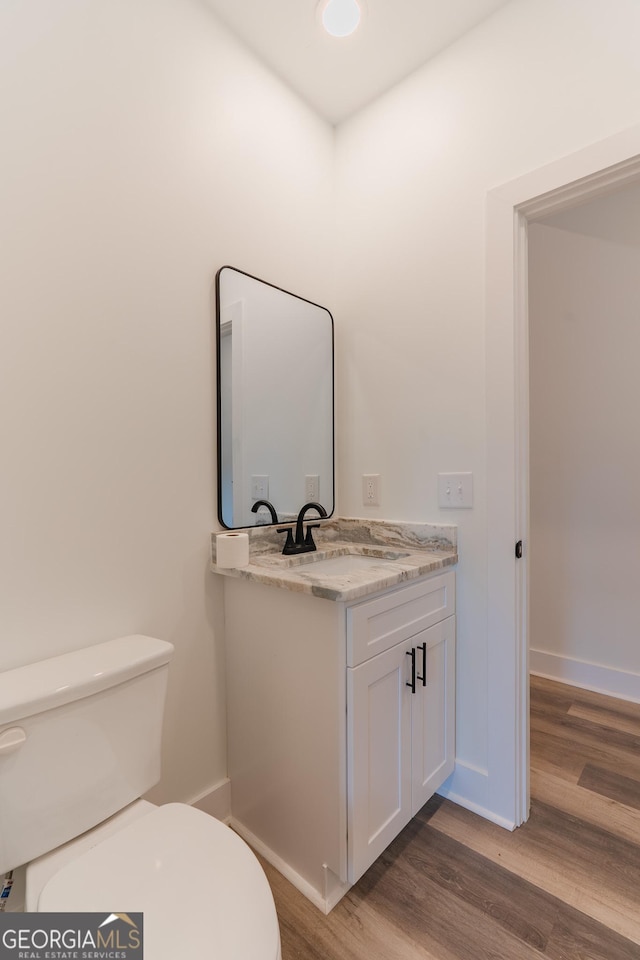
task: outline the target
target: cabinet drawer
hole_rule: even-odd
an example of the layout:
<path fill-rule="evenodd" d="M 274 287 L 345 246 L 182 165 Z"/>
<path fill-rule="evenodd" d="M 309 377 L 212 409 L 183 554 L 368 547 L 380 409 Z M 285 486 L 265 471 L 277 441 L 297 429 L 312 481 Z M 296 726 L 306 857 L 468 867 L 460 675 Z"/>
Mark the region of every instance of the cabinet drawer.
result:
<path fill-rule="evenodd" d="M 347 665 L 353 667 L 442 620 L 455 613 L 455 573 L 451 571 L 401 588 L 393 593 L 388 593 L 375 599 L 356 604 L 347 608 Z"/>

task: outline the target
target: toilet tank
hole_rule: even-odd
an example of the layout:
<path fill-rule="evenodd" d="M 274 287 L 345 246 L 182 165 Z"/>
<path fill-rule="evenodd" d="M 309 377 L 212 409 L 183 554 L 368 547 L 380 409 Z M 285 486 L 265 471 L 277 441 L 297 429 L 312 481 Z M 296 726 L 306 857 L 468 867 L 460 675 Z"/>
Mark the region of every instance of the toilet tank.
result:
<path fill-rule="evenodd" d="M 136 634 L 0 673 L 0 874 L 29 861 L 88 830 L 138 798 L 159 780 L 162 722 L 169 664 L 174 649 L 172 643 Z"/>

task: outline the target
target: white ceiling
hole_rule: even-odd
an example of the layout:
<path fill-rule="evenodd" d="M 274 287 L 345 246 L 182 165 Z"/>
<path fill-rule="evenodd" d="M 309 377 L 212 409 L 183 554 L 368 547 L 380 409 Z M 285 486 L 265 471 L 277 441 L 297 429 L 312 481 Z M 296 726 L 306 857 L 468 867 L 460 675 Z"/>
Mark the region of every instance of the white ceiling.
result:
<path fill-rule="evenodd" d="M 510 0 L 358 0 L 363 10 L 361 25 L 352 37 L 339 39 L 329 37 L 321 27 L 318 12 L 319 0 L 206 0 L 222 21 L 264 62 L 324 117 L 335 125 L 391 87 Z"/>

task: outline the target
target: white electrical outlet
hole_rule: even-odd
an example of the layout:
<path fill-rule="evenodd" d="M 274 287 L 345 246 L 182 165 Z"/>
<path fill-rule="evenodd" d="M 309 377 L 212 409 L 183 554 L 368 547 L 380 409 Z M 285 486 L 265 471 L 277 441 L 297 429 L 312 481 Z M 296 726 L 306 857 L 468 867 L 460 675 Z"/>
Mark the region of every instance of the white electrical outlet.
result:
<path fill-rule="evenodd" d="M 305 502 L 315 501 L 319 501 L 319 475 L 305 475 Z"/>
<path fill-rule="evenodd" d="M 464 473 L 438 473 L 438 503 L 440 508 L 473 508 L 473 473 L 468 472 Z"/>
<path fill-rule="evenodd" d="M 268 499 L 269 493 L 269 479 L 268 475 L 253 475 L 251 478 L 251 497 L 253 500 L 264 499 Z"/>
<path fill-rule="evenodd" d="M 370 475 L 363 475 L 362 479 L 363 491 L 362 489 L 363 501 L 363 505 L 368 506 L 376 506 L 380 504 L 380 474 L 372 474 Z"/>

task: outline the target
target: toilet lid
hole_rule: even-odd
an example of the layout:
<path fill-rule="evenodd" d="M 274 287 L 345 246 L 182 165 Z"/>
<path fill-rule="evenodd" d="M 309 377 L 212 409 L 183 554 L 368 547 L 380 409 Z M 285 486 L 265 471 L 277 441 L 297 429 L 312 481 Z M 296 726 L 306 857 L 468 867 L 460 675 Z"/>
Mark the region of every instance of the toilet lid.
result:
<path fill-rule="evenodd" d="M 43 888 L 37 905 L 40 912 L 83 911 L 109 914 L 142 912 L 144 955 L 147 960 L 174 960 L 178 957 L 229 960 L 277 960 L 280 955 L 279 928 L 271 890 L 258 860 L 245 842 L 223 823 L 185 804 L 166 804 L 130 824 L 62 868 Z"/>

